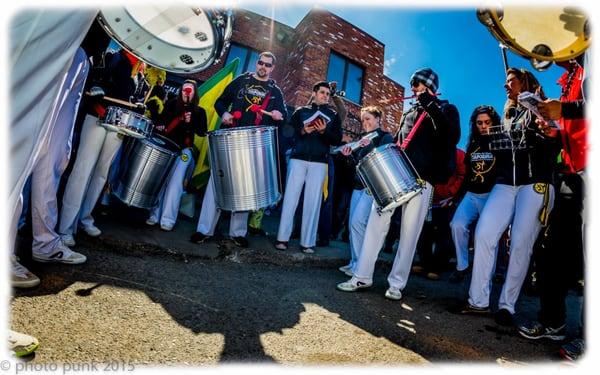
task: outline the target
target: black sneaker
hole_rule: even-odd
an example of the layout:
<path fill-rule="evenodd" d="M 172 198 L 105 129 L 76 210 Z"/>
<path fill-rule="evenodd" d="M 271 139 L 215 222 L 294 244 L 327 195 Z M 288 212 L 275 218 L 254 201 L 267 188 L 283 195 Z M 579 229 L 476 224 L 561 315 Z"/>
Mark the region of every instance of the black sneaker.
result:
<path fill-rule="evenodd" d="M 494 320 L 497 324 L 501 326 L 510 327 L 514 326 L 513 314 L 512 314 L 506 309 L 502 308 L 497 311 L 494 315 Z"/>
<path fill-rule="evenodd" d="M 456 314 L 467 315 L 487 315 L 490 311 L 489 307 L 485 307 L 485 308 L 473 306 L 467 302 L 450 308 L 449 307 L 449 312 Z"/>
<path fill-rule="evenodd" d="M 205 242 L 211 238 L 211 236 L 209 236 L 205 235 L 200 232 L 196 232 L 191 236 L 190 241 L 194 243 L 200 244 Z"/>
<path fill-rule="evenodd" d="M 469 268 L 467 268 L 463 270 L 454 270 L 451 274 L 448 279 L 450 283 L 457 283 L 461 282 L 468 276 L 470 271 Z"/>
<path fill-rule="evenodd" d="M 265 237 L 269 234 L 266 232 L 261 228 L 256 228 L 249 226 L 248 229 L 248 233 L 252 235 Z"/>
<path fill-rule="evenodd" d="M 546 338 L 555 341 L 560 341 L 564 340 L 566 336 L 565 331 L 565 324 L 562 325 L 556 328 L 545 326 L 541 323 L 536 321 L 532 321 L 519 326 L 518 331 L 520 335 L 528 339 L 537 340 L 537 339 Z"/>
<path fill-rule="evenodd" d="M 249 243 L 246 237 L 241 237 L 233 237 L 232 240 L 236 246 L 243 248 L 247 248 L 249 245 Z"/>
<path fill-rule="evenodd" d="M 583 339 L 576 339 L 562 346 L 559 350 L 559 355 L 564 359 L 572 361 L 578 360 L 580 356 L 584 354 L 585 348 L 585 343 Z"/>

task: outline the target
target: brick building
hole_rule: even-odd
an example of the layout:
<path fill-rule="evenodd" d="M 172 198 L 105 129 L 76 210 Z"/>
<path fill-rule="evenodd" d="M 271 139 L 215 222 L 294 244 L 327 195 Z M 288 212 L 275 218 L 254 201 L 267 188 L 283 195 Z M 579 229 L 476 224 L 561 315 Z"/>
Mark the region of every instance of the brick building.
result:
<path fill-rule="evenodd" d="M 294 107 L 306 104 L 310 96 L 312 86 L 316 81 L 338 81 L 338 89 L 346 92 L 345 103 L 349 113 L 343 128 L 351 133 L 359 133 L 361 128 L 359 118 L 361 105 L 377 104 L 381 99 L 404 95 L 404 87 L 384 75 L 384 45 L 376 39 L 329 11 L 313 9 L 301 20 L 297 27 L 293 28 L 273 20 L 248 11 L 237 9 L 234 14 L 235 18 L 230 48 L 221 61 L 210 68 L 193 76 L 203 82 L 236 56 L 241 62 L 238 73 L 254 69 L 254 64 L 259 52 L 266 50 L 272 51 L 278 59 L 273 77 L 282 89 L 287 103 Z M 395 133 L 403 110 L 401 102 L 384 107 L 385 117 L 383 127 Z"/>

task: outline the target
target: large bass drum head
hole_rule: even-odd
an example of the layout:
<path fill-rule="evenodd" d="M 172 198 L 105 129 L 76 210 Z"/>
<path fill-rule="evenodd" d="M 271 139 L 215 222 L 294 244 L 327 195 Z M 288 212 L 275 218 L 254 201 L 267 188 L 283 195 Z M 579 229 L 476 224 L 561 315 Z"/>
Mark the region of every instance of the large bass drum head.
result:
<path fill-rule="evenodd" d="M 150 4 L 146 5 L 129 6 L 125 8 L 108 8 L 102 9 L 98 17 L 100 24 L 115 41 L 142 60 L 152 65 L 174 73 L 191 73 L 198 72 L 207 68 L 220 58 L 228 46 L 232 30 L 232 12 L 180 5 L 176 6 Z"/>

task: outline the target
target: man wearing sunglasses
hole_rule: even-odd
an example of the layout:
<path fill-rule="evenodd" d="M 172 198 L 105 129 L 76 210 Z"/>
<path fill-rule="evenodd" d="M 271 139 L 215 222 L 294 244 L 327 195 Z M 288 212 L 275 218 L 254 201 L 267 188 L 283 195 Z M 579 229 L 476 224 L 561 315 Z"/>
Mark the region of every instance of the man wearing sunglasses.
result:
<path fill-rule="evenodd" d="M 214 105 L 216 111 L 222 119 L 221 129 L 246 126 L 282 126 L 287 115 L 284 97 L 281 90 L 271 76 L 275 66 L 276 57 L 269 51 L 260 54 L 256 64 L 255 72 L 247 72 L 235 78 L 225 89 Z M 192 234 L 191 241 L 197 243 L 201 243 L 213 236 L 221 211 L 216 207 L 212 182 L 209 180 L 203 202 L 196 233 Z M 240 247 L 248 247 L 246 236 L 248 229 L 248 212 L 236 212 L 231 214 L 229 234 L 234 243 Z"/>

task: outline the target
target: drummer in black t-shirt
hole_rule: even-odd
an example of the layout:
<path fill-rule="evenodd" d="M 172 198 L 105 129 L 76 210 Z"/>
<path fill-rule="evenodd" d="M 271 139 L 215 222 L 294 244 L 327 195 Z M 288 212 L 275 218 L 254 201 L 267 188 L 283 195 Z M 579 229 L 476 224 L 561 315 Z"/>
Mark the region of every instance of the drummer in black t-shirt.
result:
<path fill-rule="evenodd" d="M 222 119 L 221 128 L 230 128 L 235 126 L 282 125 L 287 114 L 282 91 L 270 77 L 275 65 L 275 56 L 270 52 L 262 52 L 257 60 L 255 72 L 247 72 L 239 76 L 230 83 L 215 103 L 215 109 Z M 213 184 L 211 175 L 205 193 L 196 233 L 192 235 L 191 242 L 200 243 L 213 236 L 220 214 L 215 202 Z M 229 235 L 236 245 L 247 248 L 248 244 L 246 237 L 248 227 L 248 212 L 231 212 Z"/>

